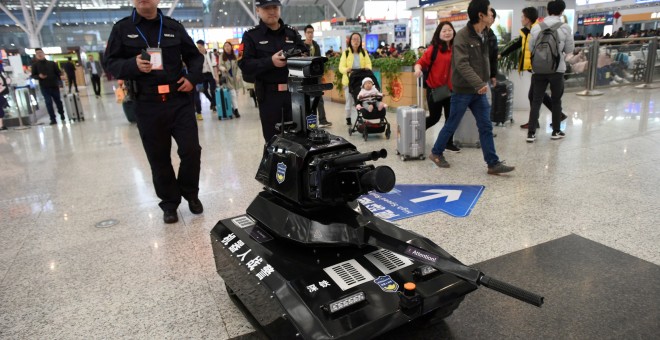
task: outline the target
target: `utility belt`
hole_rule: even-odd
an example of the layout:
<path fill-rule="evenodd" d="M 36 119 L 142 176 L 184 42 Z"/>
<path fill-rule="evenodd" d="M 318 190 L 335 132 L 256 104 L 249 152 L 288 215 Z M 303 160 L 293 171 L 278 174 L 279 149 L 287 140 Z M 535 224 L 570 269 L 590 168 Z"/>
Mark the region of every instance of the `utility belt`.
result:
<path fill-rule="evenodd" d="M 288 83 L 266 83 L 262 81 L 255 81 L 255 94 L 260 102 L 263 100 L 266 93 L 275 93 L 288 92 Z"/>
<path fill-rule="evenodd" d="M 135 98 L 140 101 L 163 102 L 169 101 L 175 98 L 179 98 L 189 96 L 191 92 L 179 92 L 178 89 L 182 84 L 177 83 L 173 83 L 161 85 L 141 85 L 137 82 L 133 82 L 134 94 Z"/>

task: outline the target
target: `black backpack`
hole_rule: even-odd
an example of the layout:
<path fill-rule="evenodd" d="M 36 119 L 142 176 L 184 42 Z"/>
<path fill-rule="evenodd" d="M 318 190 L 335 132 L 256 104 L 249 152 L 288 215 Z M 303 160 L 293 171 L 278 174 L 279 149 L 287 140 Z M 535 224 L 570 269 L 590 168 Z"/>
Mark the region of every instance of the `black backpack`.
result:
<path fill-rule="evenodd" d="M 432 53 L 430 65 L 424 72 L 423 70 L 423 88 L 428 89 L 429 87 L 426 81 L 427 81 L 428 77 L 429 77 L 430 71 L 437 57 L 438 52 L 440 48 L 439 44 L 438 46 L 434 46 L 434 49 Z"/>
<path fill-rule="evenodd" d="M 556 72 L 560 61 L 559 40 L 557 31 L 563 23 L 561 21 L 550 26 L 544 23 L 540 23 L 541 32 L 539 34 L 532 50 L 531 63 L 533 73 L 542 74 L 552 74 Z"/>
<path fill-rule="evenodd" d="M 4 96 L 9 94 L 9 87 L 6 78 L 2 75 L 0 73 L 0 95 Z"/>

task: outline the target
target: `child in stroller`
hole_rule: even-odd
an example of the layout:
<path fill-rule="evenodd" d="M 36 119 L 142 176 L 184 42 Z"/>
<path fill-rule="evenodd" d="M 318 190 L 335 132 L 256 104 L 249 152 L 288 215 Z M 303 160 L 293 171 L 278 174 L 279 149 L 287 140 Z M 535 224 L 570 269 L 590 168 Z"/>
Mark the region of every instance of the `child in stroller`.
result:
<path fill-rule="evenodd" d="M 385 133 L 385 137 L 389 140 L 391 133 L 390 125 L 386 118 L 386 105 L 381 102 L 382 98 L 382 93 L 378 90 L 379 86 L 375 76 L 371 70 L 367 69 L 356 69 L 351 72 L 349 79 L 349 92 L 356 103 L 361 103 L 356 106 L 357 112 L 357 117 L 353 126 L 348 129 L 349 135 L 355 132 L 361 133 L 366 142 L 368 134 Z"/>
<path fill-rule="evenodd" d="M 355 106 L 357 110 L 365 109 L 369 112 L 373 112 L 374 106 L 375 106 L 379 112 L 388 106 L 381 102 L 383 94 L 377 90 L 374 86 L 373 80 L 369 77 L 365 77 L 362 81 L 362 88 L 357 97 L 358 101 L 362 102 Z"/>

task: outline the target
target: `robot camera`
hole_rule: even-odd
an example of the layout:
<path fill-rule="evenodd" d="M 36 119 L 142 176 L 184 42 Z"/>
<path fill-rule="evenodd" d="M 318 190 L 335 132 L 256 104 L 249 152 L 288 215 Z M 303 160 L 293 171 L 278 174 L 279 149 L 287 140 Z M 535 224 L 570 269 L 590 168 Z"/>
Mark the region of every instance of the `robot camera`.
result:
<path fill-rule="evenodd" d="M 287 60 L 287 64 L 289 71 L 290 77 L 305 78 L 319 78 L 323 76 L 324 72 L 324 64 L 328 59 L 325 57 L 295 57 Z"/>

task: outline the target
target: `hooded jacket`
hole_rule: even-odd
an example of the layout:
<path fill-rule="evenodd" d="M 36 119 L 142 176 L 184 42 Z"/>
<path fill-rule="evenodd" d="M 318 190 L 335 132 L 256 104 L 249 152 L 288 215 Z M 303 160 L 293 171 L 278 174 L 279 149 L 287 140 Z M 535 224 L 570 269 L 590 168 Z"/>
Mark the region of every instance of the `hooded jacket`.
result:
<path fill-rule="evenodd" d="M 575 47 L 573 35 L 570 26 L 564 22 L 557 30 L 557 35 L 559 42 L 559 63 L 556 73 L 565 73 L 566 69 L 565 57 L 564 54 L 572 53 Z M 541 32 L 541 25 L 534 25 L 531 29 L 529 39 L 529 47 L 533 55 L 533 52 L 536 40 Z M 561 18 L 558 16 L 547 16 L 543 22 L 550 27 L 556 23 L 561 22 Z"/>

